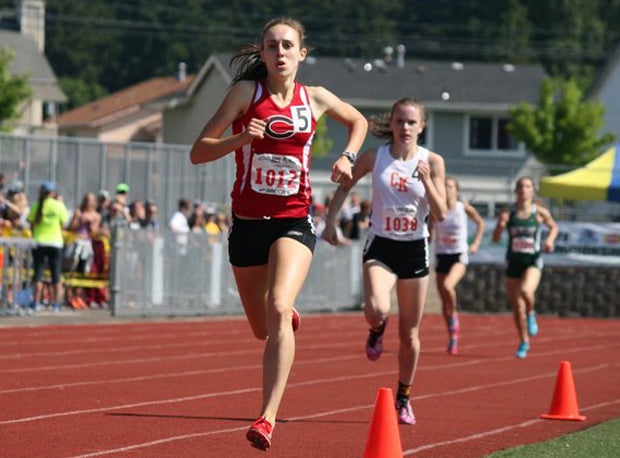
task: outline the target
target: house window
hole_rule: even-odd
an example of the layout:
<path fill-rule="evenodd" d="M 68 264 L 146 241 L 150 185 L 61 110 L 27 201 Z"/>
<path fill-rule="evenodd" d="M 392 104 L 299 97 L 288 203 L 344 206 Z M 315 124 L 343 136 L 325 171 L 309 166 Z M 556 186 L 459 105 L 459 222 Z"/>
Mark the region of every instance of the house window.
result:
<path fill-rule="evenodd" d="M 514 151 L 519 150 L 518 142 L 515 141 L 508 131 L 509 119 L 498 118 L 494 117 L 483 117 L 471 116 L 469 124 L 469 150 L 494 151 Z"/>
<path fill-rule="evenodd" d="M 514 150 L 518 149 L 518 143 L 511 135 L 508 130 L 508 125 L 510 121 L 507 119 L 499 119 L 498 122 L 497 144 L 497 148 L 501 150 Z"/>
<path fill-rule="evenodd" d="M 492 118 L 472 117 L 470 121 L 470 142 L 469 147 L 472 149 L 482 149 L 487 150 L 492 148 Z"/>

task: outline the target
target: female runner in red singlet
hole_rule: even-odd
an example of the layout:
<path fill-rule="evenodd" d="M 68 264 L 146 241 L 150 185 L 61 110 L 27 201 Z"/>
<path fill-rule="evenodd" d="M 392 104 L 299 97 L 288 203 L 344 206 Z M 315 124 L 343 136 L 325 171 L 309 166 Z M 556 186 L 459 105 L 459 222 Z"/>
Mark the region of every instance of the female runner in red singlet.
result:
<path fill-rule="evenodd" d="M 308 53 L 304 40 L 304 27 L 292 18 L 278 18 L 268 22 L 263 29 L 261 42 L 238 49 L 230 62 L 238 65 L 236 75 L 229 90 L 214 116 L 208 121 L 191 149 L 190 158 L 193 164 L 208 163 L 235 151 L 236 177 L 232 192 L 233 223 L 229 235 L 229 255 L 241 301 L 254 336 L 266 341 L 263 359 L 263 403 L 259 417 L 247 431 L 247 438 L 254 447 L 264 450 L 269 448 L 278 410 L 294 358 L 295 348 L 294 328 L 299 317 L 294 308 L 295 301 L 308 274 L 316 238 L 310 217 L 311 189 L 308 175 L 312 144 L 317 120 L 324 114 L 343 124 L 349 131 L 345 150 L 332 167 L 332 181 L 337 182 L 351 177 L 351 162 L 365 139 L 368 124 L 362 114 L 323 87 L 306 87 L 296 81 L 298 67 Z M 232 126 L 232 134 L 224 136 L 225 131 Z"/>

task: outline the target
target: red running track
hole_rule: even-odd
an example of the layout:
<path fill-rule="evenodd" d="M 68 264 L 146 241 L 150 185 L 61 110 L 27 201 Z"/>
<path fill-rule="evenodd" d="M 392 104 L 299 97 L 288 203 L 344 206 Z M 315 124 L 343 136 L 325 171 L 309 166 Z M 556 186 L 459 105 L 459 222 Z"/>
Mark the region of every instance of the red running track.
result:
<path fill-rule="evenodd" d="M 243 318 L 220 318 L 86 325 L 0 328 L 0 455 L 4 458 L 33 457 L 56 458 L 112 456 L 151 457 L 347 457 L 361 457 L 369 434 L 369 425 L 378 388 L 396 386 L 396 321 L 392 321 L 386 333 L 386 351 L 378 362 L 367 362 L 363 350 L 366 328 L 361 312 L 348 314 L 304 315 L 297 337 L 297 355 L 273 438 L 273 448 L 265 454 L 250 447 L 244 433 L 259 411 L 261 399 L 261 359 L 263 344 L 253 338 Z M 539 317 L 540 331 L 526 360 L 515 359 L 516 337 L 511 315 L 461 315 L 461 355 L 451 357 L 445 353 L 446 336 L 440 315 L 426 315 L 422 328 L 422 354 L 411 400 L 419 423 L 414 426 L 399 426 L 405 456 L 434 457 L 479 457 L 499 449 L 536 442 L 574 432 L 620 416 L 619 320 Z M 539 419 L 539 415 L 549 412 L 559 365 L 562 360 L 570 361 L 575 382 L 580 414 L 588 416 L 585 422 Z"/>

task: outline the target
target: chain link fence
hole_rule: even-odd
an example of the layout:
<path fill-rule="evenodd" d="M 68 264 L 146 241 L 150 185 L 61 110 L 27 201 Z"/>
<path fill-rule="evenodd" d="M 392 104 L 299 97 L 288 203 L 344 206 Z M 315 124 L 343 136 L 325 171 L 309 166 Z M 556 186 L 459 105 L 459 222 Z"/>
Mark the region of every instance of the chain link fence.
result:
<path fill-rule="evenodd" d="M 70 209 L 78 206 L 84 194 L 105 189 L 113 193 L 117 183 L 127 183 L 130 187 L 130 199 L 148 200 L 157 204 L 163 217 L 170 215 L 177 209 L 178 200 L 183 197 L 210 202 L 227 203 L 234 176 L 234 157 L 230 155 L 212 163 L 196 167 L 189 162 L 189 145 L 171 145 L 148 143 L 104 143 L 97 140 L 82 138 L 26 136 L 0 134 L 0 171 L 4 174 L 7 187 L 18 187 L 24 190 L 31 200 L 36 198 L 39 186 L 43 181 L 50 180 L 56 182 L 58 191 Z"/>
<path fill-rule="evenodd" d="M 227 239 L 226 235 L 213 236 L 205 233 L 175 234 L 169 231 L 134 230 L 120 226 L 115 229 L 111 250 L 110 305 L 112 314 L 116 316 L 178 316 L 240 314 L 242 310 L 233 274 L 228 260 Z M 347 247 L 334 247 L 319 239 L 316 247 L 310 272 L 295 306 L 301 311 L 333 311 L 359 308 L 362 301 L 361 295 L 362 285 L 362 245 L 359 241 Z"/>
<path fill-rule="evenodd" d="M 190 146 L 136 142 L 120 143 L 107 143 L 88 138 L 27 136 L 0 133 L 0 173 L 4 174 L 8 187 L 15 185 L 26 192 L 31 200 L 36 198 L 39 185 L 46 180 L 54 181 L 69 210 L 77 207 L 85 193 L 104 189 L 113 192 L 118 183 L 128 183 L 131 189 L 129 200 L 153 201 L 159 207 L 160 223 L 165 223 L 177 208 L 180 197 L 196 200 L 215 206 L 224 211 L 228 211 L 235 172 L 234 156 L 230 154 L 214 162 L 195 166 L 189 161 Z M 482 165 L 477 161 L 454 159 L 446 162 L 446 174 L 459 177 L 462 198 L 469 201 L 485 216 L 492 217 L 501 206 L 513 200 L 513 182 L 519 175 L 532 176 L 536 181 L 547 173 L 544 167 L 535 161 L 530 161 L 523 169 L 501 168 L 501 160 L 489 161 Z M 563 202 L 549 201 L 548 205 L 558 220 L 611 221 L 620 219 L 620 204 L 608 202 Z M 327 157 L 313 158 L 312 182 L 314 199 L 322 203 L 336 188 L 329 178 L 332 158 Z M 370 198 L 370 180 L 366 176 L 355 187 L 362 198 Z M 548 166 L 560 170 L 570 170 L 564 166 Z M 489 170 L 497 170 L 497 174 L 489 175 Z"/>

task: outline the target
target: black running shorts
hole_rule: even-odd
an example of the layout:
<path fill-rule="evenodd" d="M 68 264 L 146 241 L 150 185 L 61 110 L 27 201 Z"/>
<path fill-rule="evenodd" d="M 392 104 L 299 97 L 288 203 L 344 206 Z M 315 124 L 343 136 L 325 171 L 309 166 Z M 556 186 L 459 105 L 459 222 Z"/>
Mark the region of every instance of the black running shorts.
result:
<path fill-rule="evenodd" d="M 233 222 L 228 237 L 229 260 L 232 265 L 238 267 L 245 267 L 263 265 L 267 264 L 271 245 L 278 239 L 282 237 L 287 237 L 298 241 L 307 247 L 313 254 L 316 243 L 316 237 L 315 230 L 309 217 L 299 218 L 277 218 L 254 220 L 241 219 L 233 215 Z"/>

